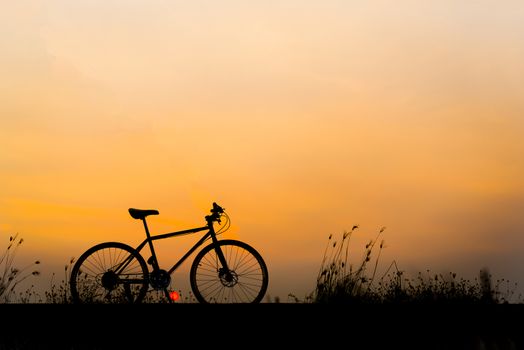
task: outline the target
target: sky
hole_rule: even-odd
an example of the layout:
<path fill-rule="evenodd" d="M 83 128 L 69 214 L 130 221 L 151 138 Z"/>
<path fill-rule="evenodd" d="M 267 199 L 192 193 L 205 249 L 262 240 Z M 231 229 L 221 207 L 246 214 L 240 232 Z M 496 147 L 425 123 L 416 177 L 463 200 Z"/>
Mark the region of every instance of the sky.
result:
<path fill-rule="evenodd" d="M 145 238 L 141 223 L 130 218 L 127 208 L 157 209 L 161 214 L 148 220 L 152 233 L 162 233 L 202 226 L 213 201 L 225 207 L 233 226 L 223 236 L 243 240 L 259 250 L 268 265 L 270 280 L 268 296 L 286 301 L 289 293 L 301 298 L 313 291 L 329 235 L 336 239 L 355 225 L 360 225 L 352 238 L 350 256 L 355 264 L 361 259 L 365 244 L 385 226 L 380 264 L 385 269 L 393 260 L 406 273 L 452 271 L 468 279 L 477 277 L 479 269 L 488 267 L 495 278 L 505 278 L 524 290 L 524 73 L 524 2 L 516 0 L 434 1 L 278 0 L 252 1 L 170 0 L 29 0 L 2 3 L 0 12 L 0 244 L 16 233 L 25 240 L 15 260 L 21 266 L 38 258 L 41 275 L 30 281 L 45 289 L 64 276 L 65 266 L 89 247 L 102 241 L 120 241 L 135 246 Z M 160 265 L 171 266 L 198 237 L 186 237 L 159 242 Z M 172 275 L 174 288 L 188 288 L 188 263 Z"/>

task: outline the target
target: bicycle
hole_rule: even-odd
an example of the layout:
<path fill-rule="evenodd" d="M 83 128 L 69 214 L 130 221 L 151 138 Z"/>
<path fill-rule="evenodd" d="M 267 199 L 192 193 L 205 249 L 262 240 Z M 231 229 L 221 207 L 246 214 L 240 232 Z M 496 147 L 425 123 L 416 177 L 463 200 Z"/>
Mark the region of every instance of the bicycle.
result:
<path fill-rule="evenodd" d="M 71 297 L 74 303 L 141 303 L 149 289 L 163 292 L 169 303 L 173 302 L 168 289 L 171 281 L 171 274 L 185 262 L 197 249 L 210 240 L 211 242 L 200 250 L 193 260 L 189 274 L 191 290 L 199 303 L 259 303 L 265 295 L 268 285 L 268 269 L 262 256 L 251 246 L 239 240 L 226 239 L 220 240 L 216 237 L 230 228 L 230 220 L 224 209 L 214 202 L 210 214 L 205 216 L 206 226 L 151 236 L 145 217 L 159 214 L 158 210 L 127 209 L 132 218 L 143 221 L 146 237 L 136 248 L 121 242 L 104 242 L 91 247 L 82 254 L 71 269 L 70 282 Z M 159 265 L 153 241 L 189 234 L 193 234 L 202 231 L 208 231 L 168 270 L 162 269 Z M 141 252 L 148 244 L 151 255 L 147 262 Z M 217 231 L 213 228 L 215 222 L 221 225 L 221 218 L 227 218 L 223 227 Z"/>

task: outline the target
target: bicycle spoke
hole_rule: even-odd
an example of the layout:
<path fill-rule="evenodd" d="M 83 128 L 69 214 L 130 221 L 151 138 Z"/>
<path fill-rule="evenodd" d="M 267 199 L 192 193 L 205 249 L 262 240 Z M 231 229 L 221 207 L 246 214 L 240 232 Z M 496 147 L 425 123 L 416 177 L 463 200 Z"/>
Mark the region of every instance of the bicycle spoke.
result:
<path fill-rule="evenodd" d="M 242 242 L 231 240 L 219 241 L 218 246 L 210 245 L 200 252 L 193 263 L 190 276 L 192 287 L 195 295 L 200 302 L 225 303 L 259 302 L 263 296 L 267 287 L 267 270 L 262 259 L 254 249 Z M 227 265 L 222 267 L 218 260 L 217 248 L 221 250 Z"/>
<path fill-rule="evenodd" d="M 148 272 L 144 259 L 132 248 L 122 243 L 110 242 L 92 247 L 79 258 L 73 267 L 70 281 L 73 299 L 80 302 L 107 303 L 124 302 L 133 303 L 141 300 L 147 291 L 148 284 L 145 278 Z"/>

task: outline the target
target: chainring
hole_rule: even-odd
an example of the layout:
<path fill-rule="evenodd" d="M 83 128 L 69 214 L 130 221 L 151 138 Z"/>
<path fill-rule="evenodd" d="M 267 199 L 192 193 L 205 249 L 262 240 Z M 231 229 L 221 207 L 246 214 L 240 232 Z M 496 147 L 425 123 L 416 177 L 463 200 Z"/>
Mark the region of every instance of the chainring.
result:
<path fill-rule="evenodd" d="M 153 288 L 157 290 L 164 289 L 168 287 L 171 281 L 171 277 L 169 273 L 166 271 L 161 269 L 156 271 L 152 271 L 149 275 L 149 277 L 150 283 Z"/>

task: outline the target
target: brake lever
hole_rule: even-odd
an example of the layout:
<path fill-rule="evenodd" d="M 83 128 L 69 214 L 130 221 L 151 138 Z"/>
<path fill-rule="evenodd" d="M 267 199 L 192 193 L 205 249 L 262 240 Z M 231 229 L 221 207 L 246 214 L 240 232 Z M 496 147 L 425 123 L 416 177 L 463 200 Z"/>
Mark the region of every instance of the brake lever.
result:
<path fill-rule="evenodd" d="M 211 212 L 216 213 L 222 214 L 224 212 L 224 208 L 223 208 L 220 206 L 215 202 L 213 202 L 213 210 L 212 208 Z"/>

